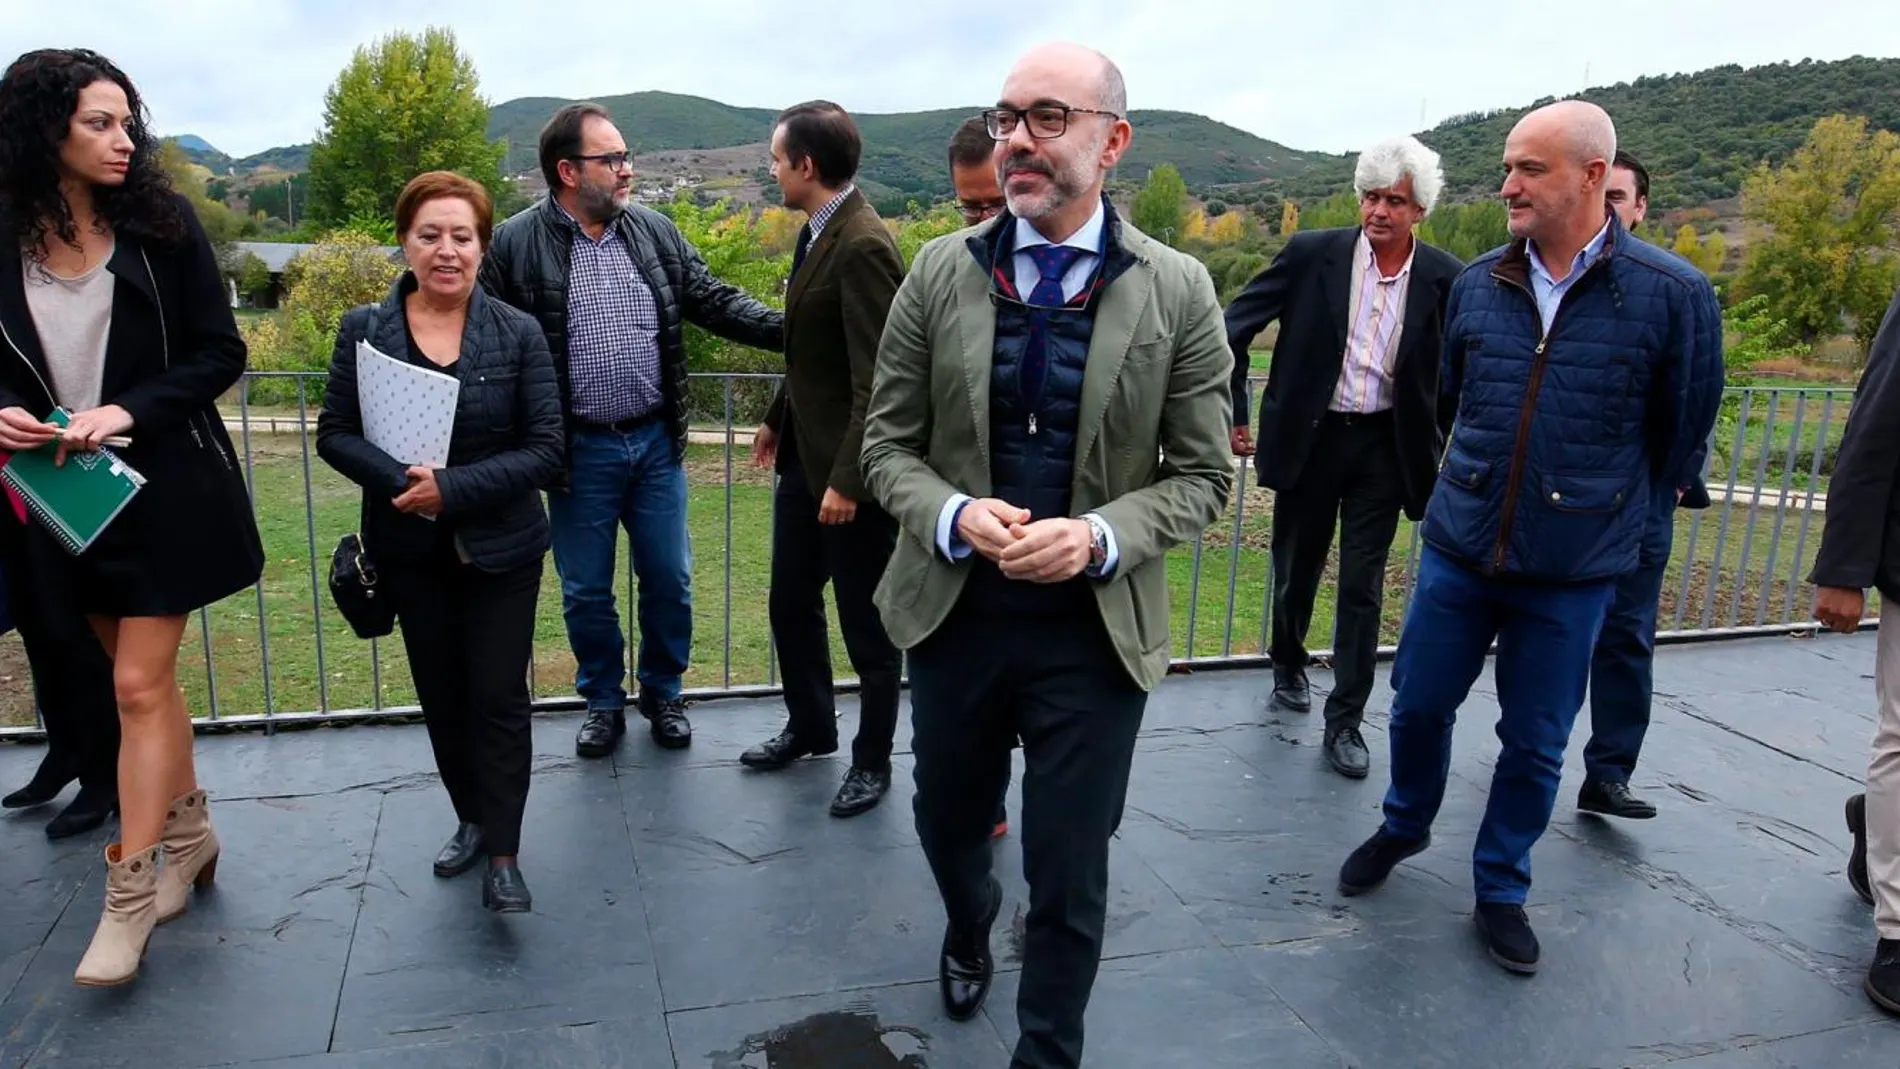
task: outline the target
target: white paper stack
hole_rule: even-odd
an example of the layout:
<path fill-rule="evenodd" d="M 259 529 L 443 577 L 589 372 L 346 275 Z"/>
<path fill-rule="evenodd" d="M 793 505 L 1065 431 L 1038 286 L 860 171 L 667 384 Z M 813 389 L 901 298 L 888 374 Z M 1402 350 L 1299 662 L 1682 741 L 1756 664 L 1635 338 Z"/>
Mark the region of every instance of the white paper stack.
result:
<path fill-rule="evenodd" d="M 454 375 L 435 372 L 386 355 L 365 342 L 357 342 L 356 381 L 364 435 L 368 441 L 405 465 L 447 467 L 460 383 Z"/>

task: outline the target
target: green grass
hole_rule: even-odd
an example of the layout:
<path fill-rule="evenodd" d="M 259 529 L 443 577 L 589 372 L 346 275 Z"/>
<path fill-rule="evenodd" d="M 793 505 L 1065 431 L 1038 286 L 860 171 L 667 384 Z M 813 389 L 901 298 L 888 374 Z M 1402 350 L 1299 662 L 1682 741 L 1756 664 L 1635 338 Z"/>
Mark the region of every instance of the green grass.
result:
<path fill-rule="evenodd" d="M 250 436 L 256 509 L 268 556 L 261 594 L 246 590 L 192 619 L 181 661 L 181 674 L 194 715 L 209 716 L 213 709 L 205 651 L 216 678 L 215 708 L 219 716 L 412 705 L 415 699 L 399 640 L 370 644 L 354 637 L 335 610 L 325 585 L 330 553 L 338 538 L 356 526 L 359 492 L 319 460 L 305 437 L 293 432 Z M 688 452 L 690 527 L 694 553 L 695 643 L 688 688 L 768 683 L 770 644 L 766 607 L 771 515 L 770 476 L 751 468 L 742 448 L 727 457 L 722 446 L 695 445 Z M 1677 545 L 1662 599 L 1662 625 L 1670 628 L 1681 600 L 1684 627 L 1698 627 L 1706 610 L 1714 624 L 1803 617 L 1813 594 L 1802 582 L 1819 546 L 1823 515 L 1809 512 L 1809 530 L 1796 558 L 1803 513 L 1798 508 L 1757 508 L 1752 518 L 1746 498 L 1728 506 L 1729 529 L 1721 532 L 1723 505 L 1702 515 L 1679 512 Z M 1249 469 L 1246 489 L 1197 546 L 1180 547 L 1168 557 L 1175 656 L 1197 658 L 1260 653 L 1269 566 L 1272 494 L 1255 486 Z M 574 662 L 567 649 L 556 578 L 550 561 L 538 607 L 533 688 L 538 698 L 572 695 Z M 1409 584 L 1412 525 L 1402 521 L 1388 570 L 1382 643 L 1396 643 Z M 1329 564 L 1308 638 L 1316 649 L 1331 646 L 1333 564 Z M 30 697 L 21 685 L 0 695 L 0 723 L 31 723 Z M 25 676 L 16 636 L 0 638 L 0 672 Z M 624 539 L 617 579 L 624 628 L 633 634 Z M 843 677 L 851 673 L 834 625 L 834 662 Z M 1771 546 L 1776 556 L 1773 577 L 1764 572 Z M 1684 570 L 1689 574 L 1688 599 L 1682 600 Z"/>

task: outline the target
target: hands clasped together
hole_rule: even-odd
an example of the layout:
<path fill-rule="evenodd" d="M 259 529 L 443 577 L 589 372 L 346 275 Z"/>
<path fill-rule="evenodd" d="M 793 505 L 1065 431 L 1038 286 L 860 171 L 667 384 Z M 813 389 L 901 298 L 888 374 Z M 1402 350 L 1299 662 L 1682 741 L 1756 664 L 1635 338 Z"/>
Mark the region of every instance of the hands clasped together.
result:
<path fill-rule="evenodd" d="M 64 429 L 55 424 L 38 419 L 25 409 L 17 406 L 0 410 L 0 447 L 12 452 L 25 452 L 40 448 L 51 441 L 58 440 L 60 444 L 55 460 L 56 465 L 61 465 L 69 452 L 95 452 L 106 438 L 123 434 L 134 426 L 132 416 L 119 405 L 106 405 L 74 414 Z"/>
<path fill-rule="evenodd" d="M 1067 516 L 1032 521 L 1029 511 L 995 498 L 974 499 L 963 506 L 956 519 L 957 534 L 980 555 L 996 563 L 1007 578 L 1043 583 L 1064 582 L 1081 573 L 1088 564 L 1093 534 L 1088 521 Z"/>

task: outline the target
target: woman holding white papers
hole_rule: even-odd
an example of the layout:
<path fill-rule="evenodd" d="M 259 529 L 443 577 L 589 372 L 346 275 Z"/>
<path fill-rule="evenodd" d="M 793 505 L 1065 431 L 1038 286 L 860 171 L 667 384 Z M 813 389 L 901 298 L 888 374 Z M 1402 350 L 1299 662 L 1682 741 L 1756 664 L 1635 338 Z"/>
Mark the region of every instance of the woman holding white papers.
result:
<path fill-rule="evenodd" d="M 492 203 L 480 184 L 445 171 L 413 178 L 395 203 L 397 233 L 409 267 L 382 303 L 348 313 L 339 330 L 317 433 L 318 453 L 335 469 L 364 488 L 361 539 L 392 599 L 438 767 L 459 824 L 434 863 L 437 876 L 457 876 L 488 856 L 483 905 L 501 912 L 528 911 L 532 898 L 516 863 L 532 755 L 528 674 L 537 599 L 550 532 L 539 489 L 558 475 L 564 428 L 557 382 L 545 336 L 534 319 L 484 294 L 474 283 L 492 228 Z"/>
<path fill-rule="evenodd" d="M 253 585 L 261 575 L 263 555 L 245 483 L 215 404 L 241 377 L 247 359 L 214 253 L 187 200 L 170 189 L 139 96 L 127 76 L 105 58 L 86 50 L 43 50 L 20 56 L 0 78 L 0 230 L 12 243 L 0 251 L 0 450 L 21 454 L 50 448 L 76 479 L 99 468 L 87 454 L 117 435 L 131 442 L 112 451 L 143 483 L 88 545 L 33 554 L 62 573 L 44 580 L 68 590 L 110 657 L 122 733 L 119 761 L 120 837 L 104 851 L 108 867 L 103 914 L 74 979 L 84 985 L 114 985 L 134 978 L 153 926 L 186 910 L 190 889 L 211 881 L 221 849 L 194 773 L 192 724 L 177 678 L 178 652 L 189 613 Z M 5 538 L 47 543 L 53 519 L 39 514 L 29 526 L 5 528 Z M 56 408 L 72 413 L 63 431 L 51 419 Z"/>

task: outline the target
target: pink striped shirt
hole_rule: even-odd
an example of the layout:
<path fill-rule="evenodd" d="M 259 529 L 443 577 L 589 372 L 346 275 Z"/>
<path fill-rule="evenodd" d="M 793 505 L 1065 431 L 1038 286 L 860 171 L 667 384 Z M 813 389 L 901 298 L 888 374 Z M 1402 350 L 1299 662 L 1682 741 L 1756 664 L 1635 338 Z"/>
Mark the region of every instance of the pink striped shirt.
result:
<path fill-rule="evenodd" d="M 1416 244 L 1395 276 L 1383 276 L 1369 241 L 1362 232 L 1356 243 L 1354 261 L 1358 266 L 1352 278 L 1347 339 L 1340 377 L 1329 406 L 1332 411 L 1365 415 L 1390 409 L 1393 402 L 1393 372 Z"/>

